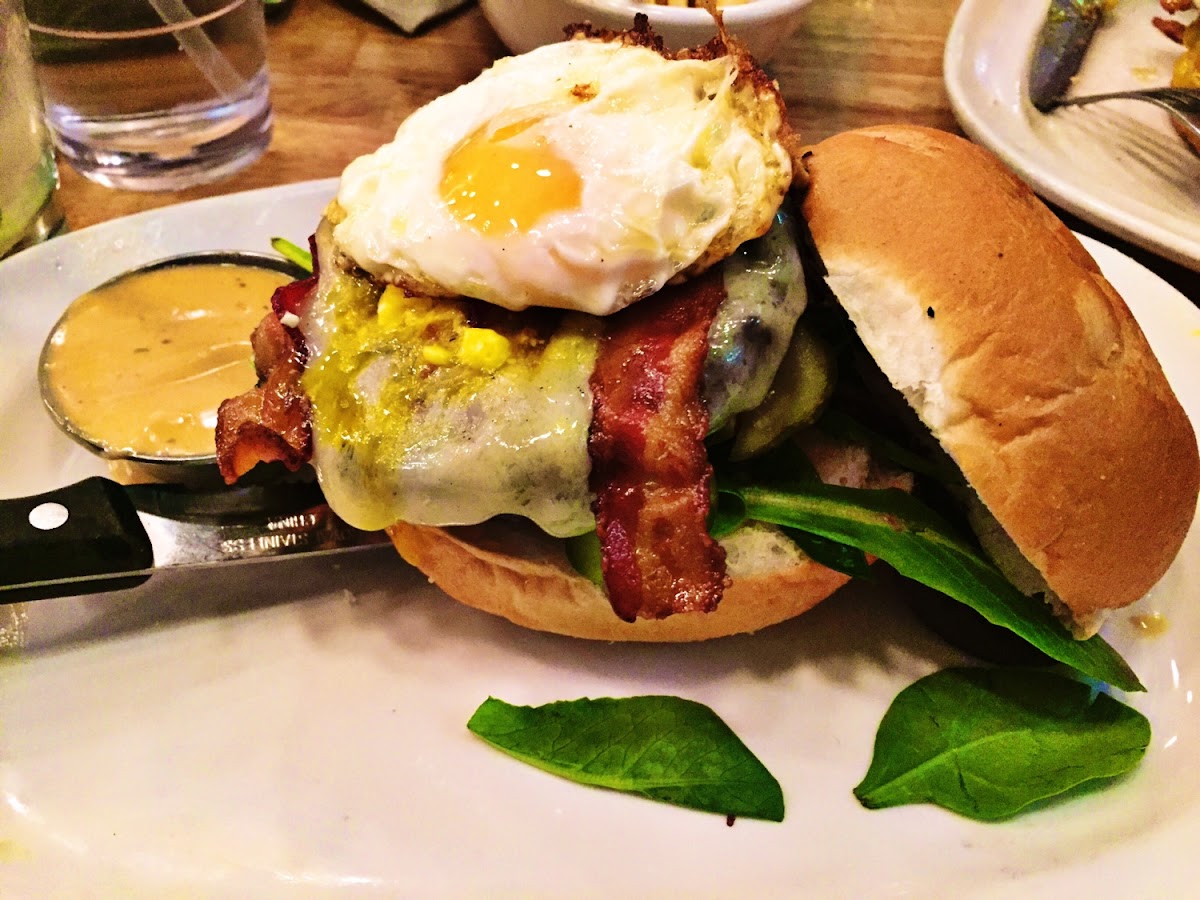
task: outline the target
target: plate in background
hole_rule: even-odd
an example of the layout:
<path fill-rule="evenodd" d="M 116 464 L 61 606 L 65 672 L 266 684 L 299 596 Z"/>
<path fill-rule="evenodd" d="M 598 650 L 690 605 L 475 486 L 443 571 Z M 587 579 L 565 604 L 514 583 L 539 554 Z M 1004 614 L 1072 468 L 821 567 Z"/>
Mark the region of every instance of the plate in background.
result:
<path fill-rule="evenodd" d="M 1200 161 L 1173 130 L 1165 112 L 1142 102 L 1121 102 L 1058 110 L 1048 116 L 1037 112 L 1027 100 L 1027 72 L 1034 41 L 1048 8 L 1048 0 L 963 0 L 945 47 L 944 76 L 952 107 L 964 131 L 999 155 L 1046 199 L 1113 234 L 1196 270 L 1200 270 Z M 1121 0 L 1095 37 L 1070 92 L 1077 95 L 1168 85 L 1173 63 L 1182 50 L 1151 25 L 1152 17 L 1163 14 L 1156 0 Z"/>
<path fill-rule="evenodd" d="M 866 770 L 877 724 L 894 695 L 912 680 L 958 658 L 913 623 L 886 588 L 859 586 L 793 621 L 756 634 L 689 646 L 594 644 L 529 632 L 449 601 L 385 548 L 337 561 L 291 560 L 155 579 L 133 591 L 0 609 L 5 641 L 23 648 L 0 667 L 0 878 L 6 898 L 199 896 L 269 898 L 503 895 L 1011 896 L 1056 898 L 1083 890 L 1110 896 L 1188 895 L 1200 877 L 1200 788 L 1192 775 L 1200 741 L 1200 709 L 1192 703 L 1200 660 L 1200 526 L 1194 526 L 1179 561 L 1136 611 L 1165 613 L 1171 626 L 1159 639 L 1140 638 L 1123 611 L 1108 633 L 1152 690 L 1134 701 L 1152 720 L 1156 734 L 1143 767 L 1115 787 L 1000 825 L 977 824 L 928 806 L 866 812 L 850 793 Z M 174 253 L 221 247 L 262 250 L 274 234 L 302 243 L 335 188 L 326 181 L 203 200 L 104 224 L 50 241 L 0 265 L 0 496 L 15 496 L 55 487 L 99 471 L 100 463 L 60 434 L 38 410 L 34 363 L 42 340 L 72 298 L 123 269 Z M 567 783 L 505 757 L 466 732 L 466 719 L 489 694 L 517 703 L 666 692 L 708 703 L 781 780 L 789 810 L 783 824 L 725 819 Z M 1087 243 L 1141 320 L 1194 421 L 1200 421 L 1200 312 L 1160 280 L 1111 249 Z"/>

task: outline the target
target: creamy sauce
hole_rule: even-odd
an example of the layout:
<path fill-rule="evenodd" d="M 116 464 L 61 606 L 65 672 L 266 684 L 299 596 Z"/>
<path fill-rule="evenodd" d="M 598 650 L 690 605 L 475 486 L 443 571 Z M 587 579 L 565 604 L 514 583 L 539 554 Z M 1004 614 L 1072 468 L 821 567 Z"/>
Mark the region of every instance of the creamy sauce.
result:
<path fill-rule="evenodd" d="M 1144 614 L 1138 614 L 1130 616 L 1130 622 L 1137 633 L 1148 638 L 1155 638 L 1164 635 L 1169 627 L 1168 619 L 1163 614 L 1156 612 Z"/>
<path fill-rule="evenodd" d="M 73 303 L 51 336 L 43 362 L 48 393 L 60 412 L 78 432 L 113 456 L 194 456 L 214 453 L 215 414 L 221 401 L 250 389 L 257 383 L 249 337 L 268 310 L 273 290 L 291 279 L 284 273 L 251 266 L 207 263 L 177 266 L 134 274 L 84 295 Z"/>
<path fill-rule="evenodd" d="M 593 527 L 587 483 L 588 461 L 586 442 L 591 402 L 588 384 L 598 346 L 598 324 L 590 317 L 566 313 L 553 328 L 527 327 L 527 318 L 500 314 L 495 321 L 473 323 L 463 301 L 407 296 L 394 286 L 385 290 L 340 270 L 332 257 L 326 226 L 316 234 L 322 274 L 318 290 L 300 322 L 311 354 L 302 384 L 313 405 L 314 463 L 327 499 L 342 518 L 360 528 L 377 529 L 399 520 L 420 524 L 473 524 L 507 512 L 526 516 L 554 536 L 574 535 Z"/>

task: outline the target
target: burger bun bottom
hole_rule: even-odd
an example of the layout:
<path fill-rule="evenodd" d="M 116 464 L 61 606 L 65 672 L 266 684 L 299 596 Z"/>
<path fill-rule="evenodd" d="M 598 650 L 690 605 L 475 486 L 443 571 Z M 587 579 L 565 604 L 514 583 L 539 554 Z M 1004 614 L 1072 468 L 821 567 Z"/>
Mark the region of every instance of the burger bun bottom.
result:
<path fill-rule="evenodd" d="M 593 640 L 657 642 L 691 642 L 758 630 L 804 613 L 849 581 L 848 577 L 809 560 L 775 531 L 764 528 L 744 529 L 726 545 L 731 579 L 717 610 L 711 613 L 679 613 L 666 618 L 627 623 L 616 616 L 604 591 L 570 567 L 562 544 L 519 520 L 475 526 L 444 528 L 397 523 L 386 530 L 403 558 L 424 572 L 434 584 L 458 601 L 504 618 L 527 628 Z"/>

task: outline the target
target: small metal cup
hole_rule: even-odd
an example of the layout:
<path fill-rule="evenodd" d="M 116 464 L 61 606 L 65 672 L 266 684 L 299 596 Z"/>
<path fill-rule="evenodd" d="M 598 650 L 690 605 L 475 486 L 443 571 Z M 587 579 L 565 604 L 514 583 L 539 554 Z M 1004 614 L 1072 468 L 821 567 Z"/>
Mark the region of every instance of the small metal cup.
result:
<path fill-rule="evenodd" d="M 58 401 L 48 376 L 48 362 L 52 349 L 51 345 L 63 322 L 72 310 L 68 307 L 48 335 L 41 352 L 38 369 L 39 389 L 44 406 L 55 423 L 66 435 L 93 453 L 108 460 L 114 478 L 123 483 L 152 482 L 181 483 L 193 487 L 214 487 L 223 483 L 218 473 L 215 454 L 183 455 L 146 455 L 111 446 L 99 436 L 88 433 L 76 423 Z M 291 262 L 280 257 L 247 251 L 208 251 L 184 254 L 155 261 L 118 275 L 93 289 L 103 288 L 130 277 L 158 269 L 198 265 L 238 265 L 269 269 L 302 279 L 308 274 Z M 261 477 L 278 477 L 279 467 L 259 467 L 272 470 Z"/>

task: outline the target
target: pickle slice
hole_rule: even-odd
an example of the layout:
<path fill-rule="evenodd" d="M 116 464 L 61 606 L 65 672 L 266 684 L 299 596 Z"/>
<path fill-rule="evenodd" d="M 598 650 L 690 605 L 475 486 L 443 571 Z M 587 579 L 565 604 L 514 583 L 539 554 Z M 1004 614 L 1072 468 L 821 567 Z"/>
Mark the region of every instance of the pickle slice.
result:
<path fill-rule="evenodd" d="M 791 342 L 764 401 L 756 408 L 740 415 L 737 420 L 737 430 L 731 452 L 731 460 L 738 461 L 748 459 L 775 447 L 797 430 L 814 422 L 831 395 L 835 380 L 835 359 L 830 349 L 802 324 L 797 324 Z"/>

